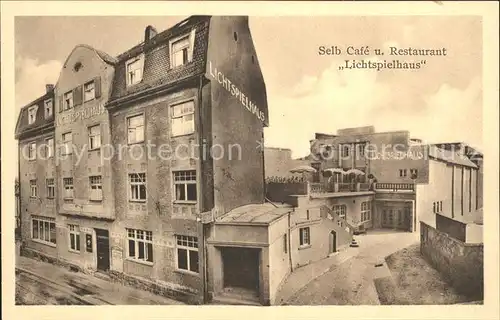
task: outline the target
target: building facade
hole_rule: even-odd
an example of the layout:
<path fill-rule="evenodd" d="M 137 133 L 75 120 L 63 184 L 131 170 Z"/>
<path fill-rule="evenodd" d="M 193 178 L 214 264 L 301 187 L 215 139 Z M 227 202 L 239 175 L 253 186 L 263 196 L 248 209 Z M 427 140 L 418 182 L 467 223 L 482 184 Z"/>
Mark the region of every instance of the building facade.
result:
<path fill-rule="evenodd" d="M 409 231 L 417 231 L 420 220 L 429 218 L 433 220 L 436 213 L 448 212 L 449 216 L 456 216 L 456 212 L 472 212 L 482 207 L 482 154 L 474 152 L 475 164 L 472 160 L 472 150 L 464 148 L 451 150 L 451 144 L 428 145 L 422 144 L 420 140 L 411 138 L 408 131 L 384 132 L 376 132 L 373 126 L 352 128 L 338 130 L 336 135 L 318 133 L 311 143 L 311 153 L 308 158 L 312 167 L 316 169 L 311 181 L 312 191 L 334 198 L 341 199 L 340 193 L 350 192 L 375 191 L 370 199 L 371 216 L 361 213 L 367 209 L 367 205 L 346 206 L 341 209 L 347 211 L 347 220 L 359 231 L 372 228 L 394 228 Z"/>
<path fill-rule="evenodd" d="M 263 140 L 263 128 L 268 125 L 267 99 L 265 86 L 246 17 L 225 17 L 193 16 L 160 33 L 151 26 L 146 27 L 144 41 L 114 58 L 87 45 L 77 45 L 66 60 L 55 88 L 21 111 L 17 132 L 21 150 L 32 143 L 52 138 L 57 151 L 50 164 L 20 157 L 21 199 L 24 250 L 96 275 L 135 284 L 158 293 L 167 294 L 192 303 L 203 303 L 212 297 L 207 284 L 213 275 L 207 268 L 206 240 L 216 219 L 241 206 L 265 203 L 264 154 L 256 145 Z M 32 113 L 27 112 L 31 105 L 43 104 L 50 95 L 54 107 L 52 117 L 29 125 L 24 124 Z M 38 190 L 45 187 L 41 180 L 51 187 L 52 199 L 34 200 L 33 182 Z"/>

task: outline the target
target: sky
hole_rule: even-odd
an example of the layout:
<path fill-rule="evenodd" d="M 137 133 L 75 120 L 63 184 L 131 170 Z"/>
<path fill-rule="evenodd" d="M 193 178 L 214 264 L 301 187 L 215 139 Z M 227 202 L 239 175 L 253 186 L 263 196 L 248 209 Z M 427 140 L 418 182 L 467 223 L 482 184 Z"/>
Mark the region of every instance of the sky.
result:
<path fill-rule="evenodd" d="M 248 21 L 266 85 L 270 126 L 265 129 L 265 145 L 274 147 L 291 148 L 294 157 L 308 155 L 310 141 L 316 132 L 335 134 L 338 129 L 369 125 L 373 125 L 377 131 L 408 130 L 412 136 L 430 143 L 462 141 L 483 151 L 482 132 L 482 19 L 476 16 L 387 16 L 259 17 L 251 16 Z M 105 16 L 101 17 L 15 17 L 15 43 L 16 105 L 18 109 L 43 94 L 47 83 L 56 83 L 62 65 L 76 44 L 87 44 L 115 56 L 142 41 L 145 27 L 152 24 L 159 31 L 165 30 L 186 17 L 120 17 Z M 398 70 L 338 69 L 345 59 L 396 60 L 403 61 L 426 59 L 426 64 L 419 70 Z M 447 48 L 447 56 L 422 57 L 389 57 L 388 50 L 389 46 L 437 49 Z M 358 48 L 368 46 L 372 52 L 367 56 L 335 56 L 318 54 L 319 46 L 337 46 L 345 51 L 348 46 Z M 381 48 L 387 55 L 377 57 L 373 55 L 373 48 Z"/>

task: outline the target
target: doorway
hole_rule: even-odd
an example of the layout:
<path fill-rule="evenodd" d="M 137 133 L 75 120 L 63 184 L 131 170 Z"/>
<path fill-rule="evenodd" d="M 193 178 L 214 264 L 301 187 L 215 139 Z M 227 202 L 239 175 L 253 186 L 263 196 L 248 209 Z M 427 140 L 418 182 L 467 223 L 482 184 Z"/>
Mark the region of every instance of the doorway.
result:
<path fill-rule="evenodd" d="M 336 233 L 335 231 L 331 231 L 330 234 L 330 253 L 334 253 L 337 252 L 337 244 Z"/>
<path fill-rule="evenodd" d="M 259 272 L 260 260 L 260 249 L 253 248 L 231 247 L 222 247 L 223 273 L 223 278 L 224 288 L 237 288 L 249 290 L 255 293 L 259 293 L 259 286 L 260 276 Z"/>
<path fill-rule="evenodd" d="M 95 229 L 96 233 L 96 241 L 97 269 L 103 271 L 108 271 L 110 268 L 109 232 L 108 230 L 100 229 Z"/>

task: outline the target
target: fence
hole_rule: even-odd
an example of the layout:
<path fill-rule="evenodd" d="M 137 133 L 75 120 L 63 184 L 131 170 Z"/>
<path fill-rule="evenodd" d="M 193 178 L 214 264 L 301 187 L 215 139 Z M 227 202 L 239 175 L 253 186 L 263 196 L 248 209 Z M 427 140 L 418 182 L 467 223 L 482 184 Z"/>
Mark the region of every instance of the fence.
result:
<path fill-rule="evenodd" d="M 415 191 L 414 184 L 412 183 L 376 183 L 376 189 L 381 190 L 388 190 L 397 191 L 401 190 L 406 191 Z"/>

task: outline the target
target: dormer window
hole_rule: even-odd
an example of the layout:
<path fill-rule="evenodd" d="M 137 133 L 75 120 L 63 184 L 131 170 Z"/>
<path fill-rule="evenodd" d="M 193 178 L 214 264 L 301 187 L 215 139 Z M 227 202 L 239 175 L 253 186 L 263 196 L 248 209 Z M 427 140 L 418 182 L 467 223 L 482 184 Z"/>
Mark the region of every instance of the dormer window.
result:
<path fill-rule="evenodd" d="M 126 77 L 127 86 L 133 85 L 142 81 L 143 73 L 143 58 L 141 55 L 140 57 L 136 57 L 127 61 L 126 66 Z"/>
<path fill-rule="evenodd" d="M 190 34 L 187 34 L 177 38 L 173 39 L 170 43 L 170 47 L 171 67 L 173 68 L 181 66 L 188 63 L 192 61 L 194 42 L 195 30 L 193 29 Z"/>
<path fill-rule="evenodd" d="M 64 94 L 63 109 L 64 110 L 68 110 L 72 108 L 73 108 L 73 91 L 70 91 Z"/>
<path fill-rule="evenodd" d="M 36 115 L 38 107 L 39 106 L 33 106 L 28 109 L 28 120 L 29 124 L 33 124 L 34 123 L 36 119 Z"/>
<path fill-rule="evenodd" d="M 86 102 L 95 99 L 95 85 L 94 81 L 93 81 L 86 83 L 84 86 L 84 101 Z"/>
<path fill-rule="evenodd" d="M 49 99 L 44 101 L 45 119 L 50 118 L 52 116 L 53 112 L 53 100 L 51 99 Z"/>

